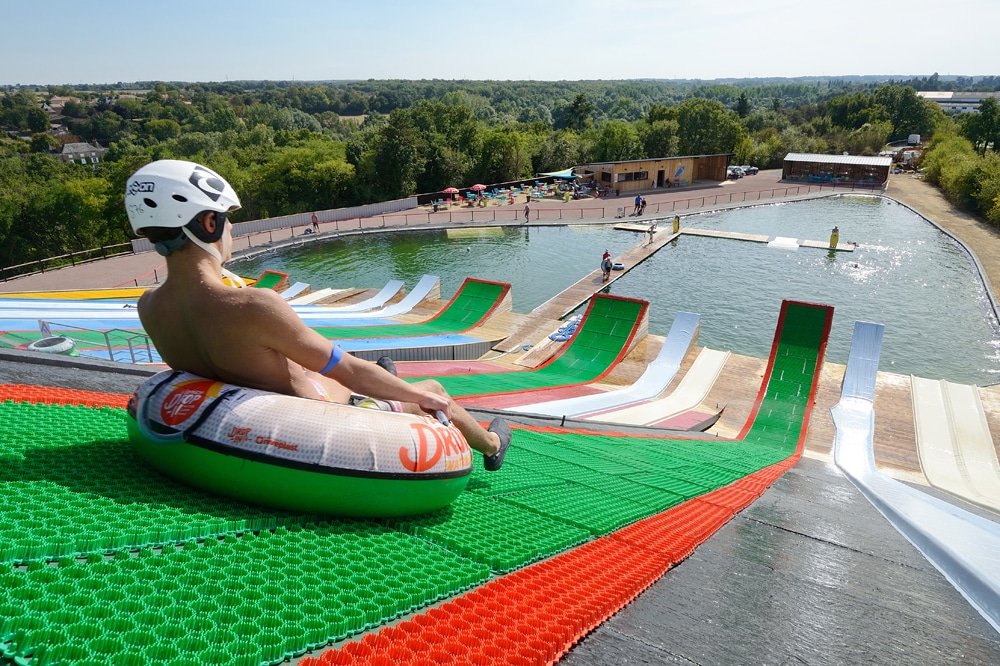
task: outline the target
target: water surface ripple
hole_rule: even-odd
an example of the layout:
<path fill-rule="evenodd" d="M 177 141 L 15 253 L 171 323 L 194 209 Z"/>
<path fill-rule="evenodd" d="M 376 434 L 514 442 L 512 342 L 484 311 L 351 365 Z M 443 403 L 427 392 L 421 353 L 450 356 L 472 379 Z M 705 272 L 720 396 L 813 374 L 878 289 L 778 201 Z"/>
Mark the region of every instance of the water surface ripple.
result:
<path fill-rule="evenodd" d="M 846 196 L 694 215 L 683 219 L 684 226 L 827 241 L 834 226 L 839 226 L 841 240 L 860 244 L 854 252 L 832 254 L 815 248 L 777 249 L 759 243 L 686 236 L 670 244 L 612 284 L 610 293 L 650 300 L 650 333 L 665 335 L 677 310 L 701 313 L 700 345 L 758 357 L 767 357 L 782 298 L 832 304 L 836 310 L 826 359 L 846 363 L 855 319 L 886 324 L 880 368 L 887 371 L 982 385 L 1000 381 L 1000 331 L 973 263 L 960 245 L 908 209 L 884 198 Z M 452 296 L 466 276 L 512 283 L 515 312 L 529 311 L 596 268 L 604 248 L 616 256 L 641 241 L 641 233 L 614 231 L 611 226 L 513 227 L 450 239 L 445 231 L 399 232 L 316 242 L 234 264 L 236 271 L 251 276 L 266 268 L 287 271 L 296 280 L 310 282 L 315 287 L 378 286 L 395 277 L 413 285 L 424 272 L 441 276 L 443 298 Z"/>

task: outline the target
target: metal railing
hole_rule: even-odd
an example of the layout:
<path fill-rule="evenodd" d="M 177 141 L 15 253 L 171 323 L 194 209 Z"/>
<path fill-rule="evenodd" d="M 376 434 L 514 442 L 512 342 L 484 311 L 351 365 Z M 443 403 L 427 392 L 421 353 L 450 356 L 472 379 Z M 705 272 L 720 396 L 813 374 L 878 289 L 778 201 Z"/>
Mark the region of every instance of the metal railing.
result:
<path fill-rule="evenodd" d="M 523 220 L 523 209 L 520 205 L 492 204 L 483 208 L 452 204 L 449 208 L 436 211 L 390 212 L 395 206 L 412 205 L 413 198 L 345 209 L 318 212 L 319 222 L 328 229 L 332 222 L 336 231 L 377 227 L 407 226 L 413 224 L 480 222 L 517 222 Z M 781 186 L 766 190 L 723 192 L 653 203 L 647 209 L 646 214 L 665 214 L 701 208 L 836 191 L 882 191 L 885 184 L 875 183 L 840 184 L 826 183 Z M 69 260 L 74 266 L 78 257 L 91 256 L 87 261 L 152 250 L 152 245 L 144 238 L 131 242 L 67 254 L 8 267 L 0 268 L 0 281 L 43 272 L 55 262 Z M 607 201 L 607 205 L 580 207 L 530 207 L 531 221 L 566 221 L 624 217 L 621 213 L 631 208 L 627 198 L 616 198 L 594 200 Z M 306 227 L 300 235 L 312 233 L 310 212 L 295 215 L 243 223 L 237 226 L 252 225 L 240 229 L 238 239 L 246 239 L 247 247 L 274 242 L 274 232 L 287 230 L 295 238 L 295 227 Z M 18 272 L 25 267 L 38 267 L 34 271 Z M 377 214 L 378 206 L 387 206 L 382 214 Z M 257 223 L 265 223 L 266 228 L 258 228 Z M 119 252 L 109 252 L 119 248 L 129 248 Z M 154 284 L 158 282 L 158 275 L 154 275 Z M 264 235 L 268 240 L 258 241 Z"/>
<path fill-rule="evenodd" d="M 0 267 L 0 280 L 5 281 L 14 277 L 20 277 L 42 273 L 47 269 L 60 268 L 70 265 L 74 266 L 78 263 L 85 263 L 124 254 L 133 254 L 132 243 L 122 243 L 113 245 L 96 248 L 35 260 L 12 266 Z"/>
<path fill-rule="evenodd" d="M 156 362 L 153 356 L 153 346 L 148 335 L 121 329 L 97 330 L 53 321 L 39 320 L 39 327 L 43 330 L 57 329 L 63 331 L 69 329 L 103 336 L 108 354 L 108 360 L 122 362 L 115 358 L 115 345 L 124 343 L 127 347 L 131 363 L 135 364 L 143 362 L 152 363 Z M 87 340 L 82 340 L 69 335 L 65 335 L 77 343 L 92 344 Z M 137 358 L 137 354 L 144 351 L 146 359 Z"/>
<path fill-rule="evenodd" d="M 778 187 L 767 190 L 758 190 L 710 194 L 654 203 L 648 206 L 645 214 L 663 214 L 708 207 L 738 203 L 751 203 L 760 201 L 826 192 L 862 190 L 872 192 L 884 190 L 883 184 L 804 184 Z M 521 204 L 513 205 L 500 203 L 473 207 L 455 204 L 443 210 L 378 216 L 345 221 L 344 228 L 361 227 L 364 219 L 381 219 L 381 227 L 439 222 L 462 222 L 517 221 L 523 219 L 523 208 Z M 554 208 L 529 207 L 530 219 L 551 221 L 616 218 L 620 217 L 620 212 L 632 209 L 631 199 L 615 197 L 606 206 Z M 342 229 L 338 222 L 337 230 Z"/>

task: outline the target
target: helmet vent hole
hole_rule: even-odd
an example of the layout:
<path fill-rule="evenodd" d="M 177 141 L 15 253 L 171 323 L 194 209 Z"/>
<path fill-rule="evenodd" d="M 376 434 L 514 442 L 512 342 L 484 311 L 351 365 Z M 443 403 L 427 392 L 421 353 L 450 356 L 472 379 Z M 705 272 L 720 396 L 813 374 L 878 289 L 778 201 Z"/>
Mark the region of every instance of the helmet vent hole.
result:
<path fill-rule="evenodd" d="M 157 203 L 153 200 L 147 197 L 148 198 L 144 198 L 144 204 L 148 207 L 152 208 L 156 208 L 157 207 Z"/>
<path fill-rule="evenodd" d="M 173 194 L 172 197 L 175 200 L 179 202 L 185 203 L 189 200 L 187 198 L 179 194 Z"/>

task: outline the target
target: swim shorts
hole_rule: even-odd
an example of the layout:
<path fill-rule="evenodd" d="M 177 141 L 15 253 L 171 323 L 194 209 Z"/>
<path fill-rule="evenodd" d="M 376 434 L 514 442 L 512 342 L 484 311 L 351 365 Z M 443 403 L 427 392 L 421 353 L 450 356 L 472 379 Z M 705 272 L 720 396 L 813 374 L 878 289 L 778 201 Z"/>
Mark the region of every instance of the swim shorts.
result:
<path fill-rule="evenodd" d="M 349 403 L 350 405 L 364 408 L 390 412 L 403 412 L 402 403 L 392 400 L 380 400 L 360 395 L 352 394 Z"/>

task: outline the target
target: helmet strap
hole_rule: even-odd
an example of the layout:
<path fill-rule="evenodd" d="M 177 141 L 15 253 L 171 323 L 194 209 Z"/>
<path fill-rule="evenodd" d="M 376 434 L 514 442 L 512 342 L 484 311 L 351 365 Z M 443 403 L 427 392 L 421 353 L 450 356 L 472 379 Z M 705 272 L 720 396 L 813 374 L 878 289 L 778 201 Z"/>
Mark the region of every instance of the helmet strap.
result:
<path fill-rule="evenodd" d="M 214 258 L 221 264 L 223 263 L 222 256 L 216 248 L 197 237 L 193 231 L 187 226 L 182 228 L 183 234 L 195 244 Z"/>
<path fill-rule="evenodd" d="M 222 256 L 215 247 L 204 242 L 196 237 L 193 232 L 188 229 L 188 226 L 181 229 L 185 236 L 219 262 L 223 276 L 229 278 L 238 288 L 246 287 L 245 281 L 239 276 L 222 266 L 223 262 Z"/>

